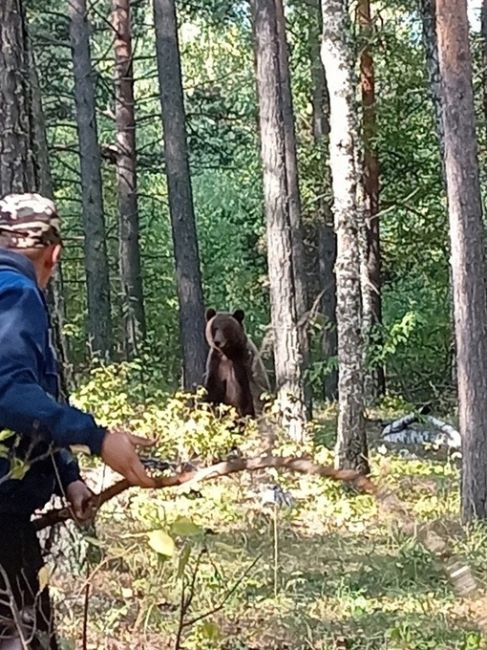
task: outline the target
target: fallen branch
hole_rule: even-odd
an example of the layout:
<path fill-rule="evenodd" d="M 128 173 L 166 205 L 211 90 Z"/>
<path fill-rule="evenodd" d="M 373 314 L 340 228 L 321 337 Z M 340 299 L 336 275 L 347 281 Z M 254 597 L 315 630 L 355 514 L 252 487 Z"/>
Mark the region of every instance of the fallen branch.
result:
<path fill-rule="evenodd" d="M 460 448 L 461 446 L 461 437 L 459 431 L 452 426 L 439 419 L 429 415 L 425 416 L 427 420 L 448 437 L 449 442 L 446 443 L 451 447 Z"/>
<path fill-rule="evenodd" d="M 155 479 L 154 489 L 168 488 L 210 480 L 244 471 L 256 471 L 271 468 L 280 468 L 308 475 L 317 475 L 334 480 L 339 480 L 352 483 L 360 491 L 371 492 L 375 490 L 372 482 L 364 476 L 353 470 L 338 470 L 330 466 L 319 465 L 305 458 L 264 456 L 250 459 L 241 458 L 224 461 L 210 467 L 191 471 L 186 471 L 170 476 Z M 34 520 L 35 530 L 40 530 L 74 518 L 73 512 L 68 507 L 60 509 L 54 509 Z M 95 496 L 95 506 L 98 510 L 103 504 L 122 493 L 131 486 L 124 478 Z"/>
<path fill-rule="evenodd" d="M 459 432 L 452 426 L 440 419 L 420 412 L 420 413 L 412 413 L 392 422 L 385 427 L 382 432 L 382 437 L 387 439 L 391 442 L 411 444 L 438 443 L 444 442 L 448 446 L 452 448 L 461 448 L 461 437 Z M 420 419 L 425 420 L 430 423 L 444 435 L 427 431 L 420 431 L 409 428 L 411 424 L 418 422 Z"/>
<path fill-rule="evenodd" d="M 385 427 L 382 432 L 382 436 L 387 436 L 402 431 L 408 427 L 409 425 L 418 421 L 418 416 L 415 412 L 410 414 L 406 415 L 399 419 L 392 422 Z"/>

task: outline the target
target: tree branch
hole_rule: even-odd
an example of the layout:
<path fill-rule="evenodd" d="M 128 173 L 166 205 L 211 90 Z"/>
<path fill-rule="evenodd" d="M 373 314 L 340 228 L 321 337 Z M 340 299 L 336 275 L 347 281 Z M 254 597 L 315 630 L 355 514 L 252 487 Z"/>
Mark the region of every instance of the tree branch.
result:
<path fill-rule="evenodd" d="M 377 492 L 374 484 L 366 477 L 352 470 L 337 470 L 330 466 L 319 465 L 305 458 L 264 456 L 250 459 L 241 458 L 224 461 L 209 467 L 192 471 L 185 471 L 174 475 L 156 479 L 155 489 L 168 488 L 186 484 L 190 485 L 198 482 L 210 480 L 244 471 L 256 471 L 269 468 L 283 469 L 309 475 L 317 475 L 334 480 L 339 480 L 351 483 L 360 491 L 372 493 Z M 33 521 L 36 531 L 74 518 L 71 509 L 67 508 L 51 510 Z M 123 479 L 96 495 L 96 508 L 99 509 L 103 504 L 122 493 L 131 486 L 127 480 Z"/>

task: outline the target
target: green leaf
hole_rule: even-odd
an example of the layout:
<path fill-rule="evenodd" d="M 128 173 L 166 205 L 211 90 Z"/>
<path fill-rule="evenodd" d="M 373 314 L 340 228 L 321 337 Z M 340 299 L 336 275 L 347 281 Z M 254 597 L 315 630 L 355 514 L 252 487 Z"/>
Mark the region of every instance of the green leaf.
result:
<path fill-rule="evenodd" d="M 148 535 L 148 539 L 150 547 L 159 554 L 163 556 L 168 558 L 173 556 L 175 551 L 175 545 L 174 541 L 165 531 L 161 530 L 151 531 Z"/>
<path fill-rule="evenodd" d="M 11 437 L 15 435 L 15 432 L 14 432 L 7 429 L 5 430 L 0 431 L 0 441 L 4 441 Z"/>
<path fill-rule="evenodd" d="M 192 521 L 185 517 L 180 517 L 174 521 L 171 527 L 171 532 L 176 535 L 183 537 L 194 537 L 203 535 L 203 529 L 193 523 Z"/>
<path fill-rule="evenodd" d="M 14 480 L 22 480 L 29 470 L 30 467 L 29 464 L 22 461 L 16 458 L 15 458 L 11 467 L 10 471 L 8 475 L 9 479 Z"/>
<path fill-rule="evenodd" d="M 220 638 L 220 629 L 216 623 L 209 621 L 205 621 L 202 626 L 200 630 L 202 634 L 206 639 L 215 641 Z"/>

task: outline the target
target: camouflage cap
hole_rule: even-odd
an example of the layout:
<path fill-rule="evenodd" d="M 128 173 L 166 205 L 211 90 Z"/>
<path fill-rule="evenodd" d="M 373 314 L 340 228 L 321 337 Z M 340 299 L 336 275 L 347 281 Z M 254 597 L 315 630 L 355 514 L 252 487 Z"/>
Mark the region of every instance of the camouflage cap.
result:
<path fill-rule="evenodd" d="M 60 219 L 55 204 L 50 200 L 38 194 L 31 193 L 11 194 L 0 200 L 0 244 L 8 248 L 22 249 L 35 248 L 40 248 L 61 242 L 60 227 Z"/>

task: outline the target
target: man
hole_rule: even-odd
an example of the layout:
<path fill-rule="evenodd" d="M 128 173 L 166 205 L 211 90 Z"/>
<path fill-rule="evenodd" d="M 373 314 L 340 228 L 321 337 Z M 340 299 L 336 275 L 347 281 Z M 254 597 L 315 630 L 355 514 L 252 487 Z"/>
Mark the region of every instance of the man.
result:
<path fill-rule="evenodd" d="M 81 480 L 77 464 L 69 452 L 69 446 L 81 445 L 135 485 L 150 487 L 154 483 L 146 473 L 135 451 L 136 445 L 148 445 L 150 441 L 122 432 L 108 432 L 97 424 L 92 416 L 70 406 L 58 404 L 58 376 L 56 360 L 50 342 L 50 327 L 46 303 L 43 293 L 57 265 L 61 252 L 60 222 L 54 203 L 37 194 L 12 194 L 0 200 L 0 650 L 57 648 L 47 588 L 40 590 L 38 575 L 43 563 L 39 543 L 31 521 L 34 511 L 44 506 L 54 493 L 66 497 L 77 517 L 82 520 L 90 517 L 92 493 Z"/>

